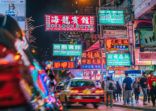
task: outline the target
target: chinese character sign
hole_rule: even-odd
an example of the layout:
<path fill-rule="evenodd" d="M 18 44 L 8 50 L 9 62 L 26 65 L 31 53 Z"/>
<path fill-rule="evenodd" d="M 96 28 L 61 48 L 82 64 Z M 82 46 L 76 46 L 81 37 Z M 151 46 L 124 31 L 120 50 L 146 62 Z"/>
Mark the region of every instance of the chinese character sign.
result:
<path fill-rule="evenodd" d="M 82 54 L 82 46 L 77 44 L 53 44 L 53 56 L 81 56 Z"/>
<path fill-rule="evenodd" d="M 110 25 L 124 25 L 125 21 L 124 23 L 124 11 L 122 10 L 99 10 L 99 24 Z"/>
<path fill-rule="evenodd" d="M 72 61 L 60 61 L 62 62 L 58 61 L 54 61 L 56 62 L 53 62 L 53 68 L 56 69 L 74 69 L 75 67 L 75 63 Z"/>
<path fill-rule="evenodd" d="M 107 38 L 106 40 L 105 38 L 106 47 L 107 51 L 115 51 L 122 50 L 123 51 L 128 50 L 129 44 L 129 43 L 128 39 L 121 39 L 113 38 L 115 39 L 111 38 Z"/>
<path fill-rule="evenodd" d="M 130 54 L 126 53 L 118 54 L 120 53 L 108 53 L 106 57 L 107 59 L 106 58 L 107 66 L 130 66 L 131 65 L 131 61 Z"/>
<path fill-rule="evenodd" d="M 76 16 L 72 15 L 45 15 L 45 30 L 48 31 L 74 31 L 89 32 L 95 32 L 95 16 L 80 16 L 74 15 Z"/>
<path fill-rule="evenodd" d="M 92 52 L 87 52 L 83 53 L 81 61 L 81 68 L 84 69 L 99 69 L 103 67 L 100 65 L 104 64 L 103 65 L 106 63 L 105 60 L 104 56 L 102 60 L 101 57 L 100 51 L 96 51 Z"/>

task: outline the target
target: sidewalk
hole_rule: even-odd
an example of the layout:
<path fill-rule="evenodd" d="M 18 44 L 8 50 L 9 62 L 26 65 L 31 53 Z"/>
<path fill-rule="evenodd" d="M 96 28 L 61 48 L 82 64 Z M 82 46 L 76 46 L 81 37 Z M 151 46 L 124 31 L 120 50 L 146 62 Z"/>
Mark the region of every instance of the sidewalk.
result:
<path fill-rule="evenodd" d="M 122 107 L 126 108 L 135 109 L 147 111 L 156 111 L 156 107 L 153 107 L 152 103 L 147 103 L 147 105 L 143 105 L 143 101 L 141 99 L 137 105 L 134 100 L 134 103 L 131 105 L 123 105 L 123 101 L 116 102 L 115 101 L 114 106 L 118 107 Z"/>

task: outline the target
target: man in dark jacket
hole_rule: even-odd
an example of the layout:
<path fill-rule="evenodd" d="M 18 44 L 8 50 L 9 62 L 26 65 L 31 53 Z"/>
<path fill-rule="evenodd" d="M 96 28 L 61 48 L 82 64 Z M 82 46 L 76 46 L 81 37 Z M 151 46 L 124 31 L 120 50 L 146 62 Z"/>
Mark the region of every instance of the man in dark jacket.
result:
<path fill-rule="evenodd" d="M 147 99 L 147 95 L 148 81 L 145 73 L 144 71 L 140 80 L 140 84 L 143 94 L 143 98 L 144 96 L 143 101 L 143 105 L 146 105 Z"/>

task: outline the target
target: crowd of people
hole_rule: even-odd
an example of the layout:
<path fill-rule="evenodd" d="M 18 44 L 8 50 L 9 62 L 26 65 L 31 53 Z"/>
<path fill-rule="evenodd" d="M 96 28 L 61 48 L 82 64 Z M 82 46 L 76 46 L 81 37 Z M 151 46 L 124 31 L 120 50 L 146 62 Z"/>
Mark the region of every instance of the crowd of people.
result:
<path fill-rule="evenodd" d="M 104 88 L 106 92 L 106 104 L 108 107 L 109 103 L 111 107 L 113 105 L 113 101 L 117 101 L 115 102 L 121 101 L 119 102 L 123 101 L 123 105 L 129 105 L 129 104 L 133 105 L 135 102 L 137 105 L 142 98 L 140 97 L 143 97 L 143 105 L 147 105 L 147 104 L 152 102 L 153 108 L 156 104 L 156 77 L 152 74 L 154 73 L 146 74 L 144 72 L 141 77 L 138 77 L 133 80 L 126 72 L 124 80 L 120 84 L 119 81 L 114 81 L 111 77 L 107 77 L 107 79 L 105 83 Z"/>

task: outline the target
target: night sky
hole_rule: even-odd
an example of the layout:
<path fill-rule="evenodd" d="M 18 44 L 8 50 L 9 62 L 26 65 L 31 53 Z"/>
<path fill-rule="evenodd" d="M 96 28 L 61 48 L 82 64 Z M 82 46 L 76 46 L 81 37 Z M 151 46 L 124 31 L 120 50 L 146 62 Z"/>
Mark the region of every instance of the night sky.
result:
<path fill-rule="evenodd" d="M 27 0 L 27 17 L 32 17 L 34 21 L 33 24 L 34 26 L 43 25 L 44 23 L 44 15 L 47 14 L 72 14 L 74 12 L 74 8 L 72 6 L 73 0 Z M 53 59 L 51 58 L 52 52 L 52 43 L 56 43 L 58 42 L 58 38 L 59 34 L 58 32 L 45 32 L 44 30 L 44 26 L 42 27 L 36 28 L 33 32 L 33 36 L 37 38 L 36 41 L 37 42 L 33 45 L 37 46 L 38 59 L 41 60 Z"/>

